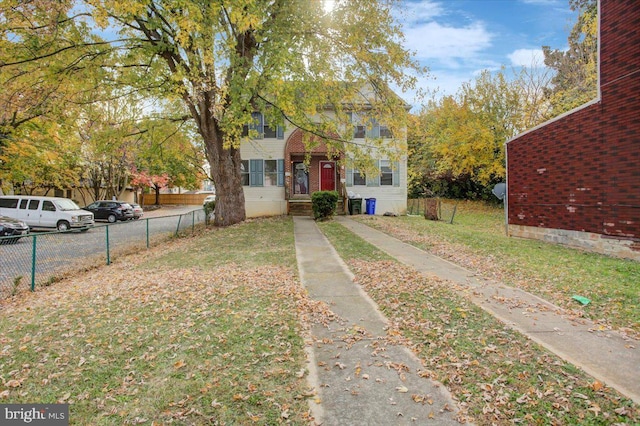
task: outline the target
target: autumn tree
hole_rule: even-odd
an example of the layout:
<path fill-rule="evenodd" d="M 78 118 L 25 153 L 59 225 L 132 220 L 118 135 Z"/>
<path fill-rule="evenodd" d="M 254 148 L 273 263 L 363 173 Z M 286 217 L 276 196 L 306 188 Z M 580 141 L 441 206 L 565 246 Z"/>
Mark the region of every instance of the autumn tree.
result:
<path fill-rule="evenodd" d="M 570 8 L 579 13 L 578 19 L 571 31 L 568 40 L 569 46 L 567 50 L 552 49 L 548 46 L 543 46 L 546 65 L 556 71 L 548 95 L 553 107 L 552 116 L 557 116 L 595 98 L 597 94 L 598 30 L 597 0 L 570 0 Z"/>
<path fill-rule="evenodd" d="M 137 190 L 143 190 L 150 188 L 155 191 L 155 204 L 159 206 L 159 198 L 160 190 L 168 185 L 170 180 L 167 174 L 156 175 L 152 174 L 145 170 L 138 171 L 135 167 L 131 172 L 131 185 L 136 191 L 136 198 L 137 196 Z"/>
<path fill-rule="evenodd" d="M 331 12 L 324 10 L 322 1 L 284 0 L 185 1 L 87 0 L 84 5 L 91 18 L 107 32 L 118 33 L 110 40 L 113 51 L 124 52 L 112 66 L 132 71 L 117 76 L 120 85 L 146 91 L 148 96 L 182 100 L 195 124 L 204 145 L 217 195 L 215 225 L 229 225 L 245 219 L 239 146 L 242 141 L 242 127 L 251 121 L 251 112 L 261 111 L 274 123 L 283 124 L 288 122 L 325 138 L 328 144 L 343 149 L 342 141 L 351 139 L 347 107 L 363 103 L 362 87 L 372 88 L 370 112 L 399 135 L 405 125 L 406 111 L 404 102 L 389 91 L 392 85 L 401 90 L 414 86 L 415 78 L 405 70 L 419 71 L 419 66 L 402 47 L 402 32 L 392 17 L 393 0 L 362 0 L 338 1 Z M 332 108 L 335 115 L 322 114 L 327 105 Z"/>
<path fill-rule="evenodd" d="M 154 189 L 156 196 L 156 204 L 159 204 L 159 190 L 165 186 L 192 189 L 198 189 L 202 181 L 207 178 L 202 167 L 205 161 L 202 145 L 194 142 L 195 135 L 190 122 L 152 118 L 148 118 L 140 123 L 140 133 L 137 139 L 137 150 L 134 162 L 136 172 L 141 176 L 147 177 L 145 186 Z M 146 181 L 138 179 L 141 183 Z"/>
<path fill-rule="evenodd" d="M 11 185 L 12 189 L 28 194 L 38 190 L 46 194 L 55 189 L 67 188 L 73 186 L 78 185 L 82 178 L 84 169 L 77 154 L 80 148 L 80 143 L 73 133 L 67 127 L 40 117 L 31 119 L 12 131 L 7 139 L 0 153 L 0 178 Z"/>
<path fill-rule="evenodd" d="M 531 68 L 524 68 L 510 76 L 504 69 L 497 72 L 483 71 L 474 81 L 463 84 L 456 95 L 431 100 L 415 119 L 415 124 L 410 127 L 408 140 L 410 149 L 409 166 L 410 192 L 414 195 L 426 195 L 433 194 L 475 198 L 489 191 L 494 184 L 505 179 L 505 142 L 517 134 L 544 121 L 548 103 L 543 91 L 549 75 Z"/>
<path fill-rule="evenodd" d="M 68 119 L 73 120 L 86 94 L 93 91 L 93 82 L 100 79 L 101 69 L 95 56 L 102 54 L 99 40 L 91 35 L 85 22 L 72 19 L 69 15 L 72 4 L 68 2 L 40 0 L 33 1 L 2 0 L 0 4 L 0 158 L 0 194 L 5 183 L 10 188 L 17 184 L 26 192 L 43 185 L 37 182 L 46 177 L 47 187 L 70 187 L 78 182 L 73 155 L 79 151 L 65 128 Z"/>

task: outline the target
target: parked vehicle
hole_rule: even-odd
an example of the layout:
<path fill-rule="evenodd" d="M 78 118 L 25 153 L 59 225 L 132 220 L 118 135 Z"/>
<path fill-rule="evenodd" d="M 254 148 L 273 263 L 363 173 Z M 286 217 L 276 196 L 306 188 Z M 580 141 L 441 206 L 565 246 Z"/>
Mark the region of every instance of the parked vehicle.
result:
<path fill-rule="evenodd" d="M 214 195 L 210 195 L 206 197 L 203 202 L 203 207 L 209 202 L 215 202 L 216 198 L 216 196 Z"/>
<path fill-rule="evenodd" d="M 13 243 L 17 242 L 21 237 L 27 235 L 29 232 L 29 228 L 27 224 L 23 221 L 4 216 L 0 216 L 0 244 Z M 3 237 L 16 237 L 14 238 L 1 238 Z"/>
<path fill-rule="evenodd" d="M 142 208 L 139 204 L 135 203 L 129 203 L 131 206 L 133 210 L 133 219 L 137 220 L 144 216 L 144 212 Z"/>
<path fill-rule="evenodd" d="M 99 219 L 106 220 L 110 223 L 114 223 L 117 221 L 124 221 L 133 219 L 134 215 L 132 207 L 127 203 L 122 201 L 104 200 L 99 200 L 85 207 L 85 209 L 93 213 L 96 220 Z"/>
<path fill-rule="evenodd" d="M 88 211 L 80 209 L 76 203 L 67 198 L 25 195 L 8 195 L 4 196 L 0 196 L 0 215 L 7 216 L 25 222 L 30 228 L 55 229 L 62 231 L 76 229 L 84 232 L 94 225 L 94 217 L 92 213 Z"/>

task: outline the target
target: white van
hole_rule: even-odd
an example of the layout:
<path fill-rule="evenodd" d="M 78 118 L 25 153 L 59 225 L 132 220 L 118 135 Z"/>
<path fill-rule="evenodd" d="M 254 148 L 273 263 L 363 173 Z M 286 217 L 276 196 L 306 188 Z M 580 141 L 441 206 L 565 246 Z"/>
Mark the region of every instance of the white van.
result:
<path fill-rule="evenodd" d="M 56 229 L 59 231 L 65 231 L 73 229 L 78 229 L 81 231 L 87 231 L 90 227 L 94 226 L 94 217 L 92 213 L 88 211 L 80 209 L 72 200 L 66 198 L 23 195 L 6 195 L 0 197 L 0 215 L 6 216 L 26 222 L 29 227 L 33 228 Z"/>

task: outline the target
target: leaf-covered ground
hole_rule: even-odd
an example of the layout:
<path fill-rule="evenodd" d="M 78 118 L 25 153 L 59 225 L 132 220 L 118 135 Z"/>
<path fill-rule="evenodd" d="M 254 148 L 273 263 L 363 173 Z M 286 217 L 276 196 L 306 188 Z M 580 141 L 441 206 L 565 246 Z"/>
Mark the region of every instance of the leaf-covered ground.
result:
<path fill-rule="evenodd" d="M 102 425 L 143 424 L 313 424 L 307 400 L 312 394 L 305 379 L 305 342 L 310 322 L 324 322 L 331 313 L 325 305 L 309 300 L 297 277 L 291 218 L 255 220 L 172 242 L 138 255 L 119 258 L 110 267 L 102 267 L 56 283 L 35 293 L 25 293 L 0 303 L 0 403 L 70 403 L 71 424 Z M 460 402 L 468 418 L 480 424 L 640 424 L 637 406 L 505 327 L 452 290 L 449 283 L 421 277 L 332 223 L 343 240 L 335 244 L 365 290 L 375 299 L 390 320 L 389 343 L 405 342 L 424 362 L 426 373 L 443 382 Z"/>
<path fill-rule="evenodd" d="M 391 323 L 389 336 L 405 336 L 406 342 L 423 362 L 429 376 L 442 382 L 457 398 L 472 421 L 482 425 L 522 423 L 563 425 L 572 424 L 638 424 L 640 417 L 637 406 L 614 391 L 586 375 L 570 364 L 549 353 L 520 334 L 505 326 L 468 300 L 457 295 L 450 282 L 420 276 L 412 269 L 391 261 L 373 262 L 353 259 L 348 262 L 357 280 L 378 304 Z"/>
<path fill-rule="evenodd" d="M 201 246 L 214 248 L 213 241 L 234 246 L 237 232 L 256 233 L 256 226 L 271 227 L 275 233 L 289 230 L 282 244 L 290 244 L 291 221 L 281 220 L 252 223 L 224 231 L 211 231 L 197 238 L 175 241 L 144 254 L 120 259 L 113 264 L 58 283 L 34 294 L 23 294 L 2 304 L 0 315 L 0 403 L 69 403 L 71 424 L 102 425 L 147 424 L 306 424 L 312 421 L 306 398 L 310 395 L 304 375 L 306 358 L 304 353 L 305 317 L 314 313 L 316 306 L 306 296 L 292 267 L 253 261 L 261 266 L 230 263 L 210 267 L 203 257 L 201 266 L 182 268 L 157 262 L 166 256 L 192 258 Z M 282 256 L 290 259 L 293 248 L 288 248 Z M 273 241 L 274 250 L 282 249 L 279 242 Z M 245 238 L 242 244 L 253 243 Z"/>
<path fill-rule="evenodd" d="M 417 354 L 426 369 L 426 375 L 442 382 L 459 401 L 462 409 L 460 420 L 468 420 L 480 425 L 517 424 L 570 425 L 574 424 L 627 425 L 640 424 L 640 411 L 637 405 L 505 325 L 461 295 L 466 294 L 453 283 L 417 274 L 415 270 L 399 263 L 336 223 L 321 224 L 321 229 L 350 267 L 356 280 L 378 305 L 390 322 L 388 337 L 393 341 L 401 340 Z"/>
<path fill-rule="evenodd" d="M 471 203 L 461 203 L 454 224 L 430 221 L 420 217 L 408 217 L 394 218 L 363 216 L 357 218 L 364 223 L 402 240 L 462 266 L 484 277 L 526 290 L 562 307 L 576 317 L 586 317 L 596 322 L 600 330 L 615 329 L 631 337 L 640 338 L 640 263 L 581 251 L 539 241 L 509 238 L 504 233 L 504 211 Z M 571 298 L 575 295 L 587 297 L 592 302 L 584 307 Z"/>

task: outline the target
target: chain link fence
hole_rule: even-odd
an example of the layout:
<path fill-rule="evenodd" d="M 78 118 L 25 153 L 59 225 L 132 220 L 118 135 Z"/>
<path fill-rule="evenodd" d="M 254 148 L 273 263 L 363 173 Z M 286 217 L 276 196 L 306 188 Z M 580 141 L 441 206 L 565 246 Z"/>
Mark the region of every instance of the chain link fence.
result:
<path fill-rule="evenodd" d="M 27 290 L 35 291 L 38 287 L 47 286 L 71 274 L 104 264 L 110 264 L 115 257 L 142 250 L 161 243 L 171 237 L 194 232 L 205 225 L 205 212 L 202 208 L 187 213 L 177 215 L 143 219 L 112 224 L 98 224 L 85 233 L 76 231 L 36 233 L 23 237 L 16 241 L 14 237 L 0 237 L 0 298 L 5 298 Z"/>

